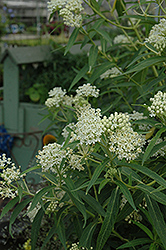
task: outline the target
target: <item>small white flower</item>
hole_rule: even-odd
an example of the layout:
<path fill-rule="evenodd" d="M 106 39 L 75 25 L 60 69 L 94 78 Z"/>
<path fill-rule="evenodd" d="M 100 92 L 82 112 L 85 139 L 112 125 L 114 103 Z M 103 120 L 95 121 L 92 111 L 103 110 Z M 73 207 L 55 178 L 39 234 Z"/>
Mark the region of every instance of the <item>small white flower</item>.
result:
<path fill-rule="evenodd" d="M 149 37 L 145 39 L 145 42 L 147 42 L 153 45 L 157 50 L 161 52 L 165 49 L 166 45 L 166 18 L 165 20 L 164 18 L 160 20 L 159 24 L 154 25 L 151 30 L 149 34 Z"/>
<path fill-rule="evenodd" d="M 92 96 L 97 98 L 99 94 L 99 91 L 101 90 L 97 89 L 96 90 L 96 86 L 93 86 L 89 83 L 85 84 L 83 86 L 79 86 L 77 90 L 76 91 L 77 95 L 80 96 L 87 97 Z"/>
<path fill-rule="evenodd" d="M 81 107 L 77 110 L 78 120 L 74 127 L 74 131 L 71 134 L 71 141 L 78 140 L 80 141 L 80 144 L 84 144 L 89 145 L 94 144 L 99 141 L 101 140 L 101 136 L 103 132 L 103 126 L 101 122 L 101 110 L 99 109 L 94 109 L 89 106 L 85 105 L 86 106 Z"/>
<path fill-rule="evenodd" d="M 129 39 L 128 38 L 124 35 L 117 35 L 114 39 L 114 41 L 113 39 L 114 44 L 126 43 L 130 43 L 130 41 L 129 40 L 130 39 L 131 40 L 133 41 L 133 39 L 130 35 L 129 38 Z"/>
<path fill-rule="evenodd" d="M 50 90 L 48 94 L 49 94 L 49 98 L 46 100 L 45 104 L 48 108 L 55 107 L 53 106 L 58 107 L 59 107 L 61 103 L 62 102 L 64 97 L 66 93 L 66 90 L 62 90 L 62 88 L 60 87 L 56 87 L 52 90 Z"/>
<path fill-rule="evenodd" d="M 165 125 L 166 123 L 166 93 L 159 91 L 158 92 L 153 98 L 150 98 L 151 103 L 152 102 L 151 106 L 148 107 L 148 111 L 149 111 L 151 117 L 156 117 L 156 116 L 160 118 Z"/>
<path fill-rule="evenodd" d="M 119 159 L 122 160 L 123 158 L 129 161 L 136 159 L 142 151 L 142 148 L 145 143 L 145 136 L 140 135 L 136 132 L 134 132 L 129 121 L 129 115 L 127 114 L 119 113 L 115 112 L 113 115 L 112 113 L 108 119 L 106 116 L 103 117 L 102 122 L 107 139 L 108 137 L 109 149 L 110 151 L 116 154 Z"/>
<path fill-rule="evenodd" d="M 84 8 L 82 6 L 82 0 L 51 0 L 47 3 L 48 5 L 48 10 L 52 13 L 58 10 L 59 11 L 59 15 L 63 17 L 63 19 L 64 23 L 68 26 L 75 27 L 80 27 L 81 23 L 82 23 L 82 19 L 81 12 L 82 12 Z"/>
<path fill-rule="evenodd" d="M 101 75 L 100 76 L 101 79 L 106 79 L 116 77 L 122 74 L 121 70 L 120 72 L 121 68 L 117 69 L 116 67 L 111 68 L 113 69 L 108 69 L 106 72 Z"/>
<path fill-rule="evenodd" d="M 36 156 L 38 160 L 37 161 L 40 166 L 41 164 L 42 170 L 43 172 L 51 170 L 52 172 L 57 173 L 57 168 L 59 169 L 61 165 L 62 160 L 66 157 L 66 151 L 61 148 L 63 147 L 59 144 L 55 142 L 56 143 L 49 144 L 43 147 L 43 150 L 38 152 L 38 155 Z M 60 170 L 63 171 L 63 168 Z"/>

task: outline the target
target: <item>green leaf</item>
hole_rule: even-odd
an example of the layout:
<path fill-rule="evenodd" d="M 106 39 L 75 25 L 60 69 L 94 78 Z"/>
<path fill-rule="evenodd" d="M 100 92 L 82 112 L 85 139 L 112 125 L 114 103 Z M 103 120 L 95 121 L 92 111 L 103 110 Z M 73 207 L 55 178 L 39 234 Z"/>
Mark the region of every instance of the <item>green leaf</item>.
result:
<path fill-rule="evenodd" d="M 9 232 L 12 236 L 11 229 L 12 225 L 15 221 L 20 212 L 21 212 L 32 199 L 33 198 L 29 198 L 25 200 L 24 200 L 20 203 L 17 205 L 12 214 L 10 219 L 9 228 Z"/>
<path fill-rule="evenodd" d="M 160 139 L 161 134 L 166 131 L 166 127 L 164 127 L 158 131 L 155 136 L 155 138 L 154 136 L 146 149 L 145 153 L 144 153 L 142 161 L 142 166 L 144 163 L 149 157 L 152 150 L 155 145 L 155 144 L 158 139 L 159 137 Z"/>
<path fill-rule="evenodd" d="M 100 183 L 98 192 L 100 195 L 101 191 L 110 180 L 109 179 L 105 179 Z"/>
<path fill-rule="evenodd" d="M 166 188 L 166 181 L 160 176 L 155 172 L 151 170 L 146 167 L 136 164 L 132 163 L 123 163 L 119 162 L 118 165 L 121 166 L 126 166 L 131 168 L 142 173 L 155 180 L 157 183 Z"/>
<path fill-rule="evenodd" d="M 96 32 L 101 35 L 102 39 L 103 37 L 112 47 L 112 40 L 109 35 L 105 30 L 99 29 L 95 29 Z"/>
<path fill-rule="evenodd" d="M 44 205 L 44 208 L 43 210 L 42 206 L 37 213 L 33 221 L 31 231 L 31 250 L 35 250 L 36 248 L 36 244 L 38 237 L 39 232 L 42 219 L 45 213 L 44 209 L 48 207 L 49 203 L 48 201 L 48 203 Z"/>
<path fill-rule="evenodd" d="M 100 10 L 100 8 L 98 2 L 95 0 L 90 0 L 91 5 L 98 11 Z"/>
<path fill-rule="evenodd" d="M 90 189 L 95 183 L 98 178 L 103 170 L 105 169 L 105 167 L 109 161 L 108 159 L 107 159 L 103 161 L 95 170 L 92 177 L 86 190 L 86 195 Z"/>
<path fill-rule="evenodd" d="M 154 239 L 152 232 L 148 229 L 150 228 L 148 228 L 144 225 L 142 223 L 135 221 L 131 221 L 140 228 L 148 235 L 151 240 L 153 240 L 153 237 Z"/>
<path fill-rule="evenodd" d="M 97 199 L 95 199 L 90 195 L 89 194 L 85 195 L 86 194 L 82 191 L 79 191 L 79 194 L 82 199 L 91 206 L 92 209 L 93 207 L 93 210 L 104 217 L 105 216 L 105 212 L 103 208 L 98 201 L 95 200 Z"/>
<path fill-rule="evenodd" d="M 44 241 L 42 245 L 41 250 L 42 250 L 46 249 L 44 248 L 49 241 L 52 237 L 54 235 L 55 235 L 56 232 L 57 234 L 56 225 L 53 225 L 53 226 L 50 230 L 48 234 L 44 240 Z"/>
<path fill-rule="evenodd" d="M 96 250 L 102 250 L 111 233 L 113 228 L 116 221 L 116 219 L 119 209 L 119 195 L 120 197 L 119 187 L 118 187 L 112 191 L 111 196 L 108 203 L 106 214 L 105 218 L 102 225 L 97 239 L 97 243 Z"/>
<path fill-rule="evenodd" d="M 142 70 L 148 67 L 155 65 L 159 63 L 164 62 L 166 61 L 166 57 L 158 56 L 150 58 L 149 58 L 145 60 L 144 60 L 139 63 L 134 67 L 130 70 L 125 72 L 124 74 L 131 74 L 129 73 L 137 72 L 137 73 Z"/>
<path fill-rule="evenodd" d="M 166 224 L 164 220 L 163 215 L 161 211 L 159 206 L 158 206 L 157 202 L 152 199 L 147 195 L 146 197 L 146 201 L 148 206 L 148 210 L 153 223 L 153 225 L 165 249 L 166 249 Z"/>
<path fill-rule="evenodd" d="M 8 202 L 7 204 L 3 209 L 0 216 L 0 220 L 1 220 L 3 216 L 7 213 L 8 213 L 9 210 L 12 209 L 19 200 L 19 197 L 18 196 Z"/>
<path fill-rule="evenodd" d="M 56 187 L 58 183 L 56 176 L 54 174 L 50 174 L 46 172 L 43 172 L 39 173 L 41 172 L 36 172 L 36 174 L 37 174 L 48 180 L 50 183 L 55 185 Z"/>
<path fill-rule="evenodd" d="M 102 63 L 100 66 L 96 67 L 96 69 L 92 74 L 90 79 L 89 80 L 90 83 L 93 83 L 96 79 L 100 77 L 100 75 L 104 73 L 114 65 L 114 63 L 106 62 L 107 63 Z"/>
<path fill-rule="evenodd" d="M 151 51 L 150 53 L 146 53 L 139 55 L 135 58 L 133 60 L 126 68 L 128 68 L 132 65 L 143 57 L 147 56 L 148 55 L 153 55 L 153 54 Z"/>
<path fill-rule="evenodd" d="M 19 202 L 20 202 L 23 196 L 23 190 L 21 186 L 18 186 L 18 190 Z"/>
<path fill-rule="evenodd" d="M 85 247 L 89 249 L 90 249 L 91 245 L 91 240 L 95 229 L 97 224 L 97 222 L 91 222 L 84 230 L 79 241 L 79 246 Z"/>
<path fill-rule="evenodd" d="M 29 168 L 22 172 L 22 176 L 24 174 L 26 174 L 32 171 L 37 169 L 41 169 L 41 167 L 39 166 L 35 166 L 30 168 Z"/>
<path fill-rule="evenodd" d="M 116 0 L 116 8 L 118 15 L 119 16 L 123 16 L 125 12 L 125 5 L 126 5 L 124 0 Z"/>
<path fill-rule="evenodd" d="M 66 249 L 64 250 L 67 250 L 66 242 L 66 238 L 65 233 L 64 224 L 61 218 L 59 221 L 59 217 L 57 221 L 55 217 L 55 221 L 57 232 L 57 233 L 61 242 L 62 243 L 64 248 Z"/>
<path fill-rule="evenodd" d="M 64 55 L 68 54 L 67 53 L 73 45 L 77 37 L 79 32 L 79 28 L 75 28 L 70 37 L 66 47 L 65 50 Z"/>
<path fill-rule="evenodd" d="M 117 222 L 124 220 L 133 210 L 133 209 L 129 203 L 126 203 L 124 207 L 122 209 L 118 215 L 116 223 Z M 136 206 L 138 206 L 142 201 L 144 197 L 144 193 L 142 191 L 138 190 L 133 194 L 133 199 Z"/>
<path fill-rule="evenodd" d="M 98 54 L 98 50 L 97 46 L 93 45 L 93 47 L 92 45 L 89 51 L 88 63 L 89 65 L 89 71 L 90 73 L 92 69 L 96 62 Z"/>
<path fill-rule="evenodd" d="M 95 36 L 96 32 L 92 30 L 97 29 L 101 26 L 101 23 L 102 25 L 104 21 L 101 17 L 99 20 L 95 21 L 92 27 L 93 28 L 91 28 L 88 30 L 89 36 L 91 39 Z M 80 49 L 81 49 L 87 44 L 90 39 L 86 36 L 85 37 L 81 45 Z"/>
<path fill-rule="evenodd" d="M 120 188 L 120 189 L 127 200 L 133 208 L 133 209 L 137 211 L 136 207 L 133 200 L 132 196 L 130 192 L 126 186 L 125 184 L 118 180 L 115 181 L 115 182 Z"/>
<path fill-rule="evenodd" d="M 88 64 L 86 64 L 80 71 L 73 80 L 70 86 L 68 91 L 70 91 L 73 87 L 81 78 L 85 76 L 85 75 L 88 71 Z"/>
<path fill-rule="evenodd" d="M 152 150 L 149 155 L 149 157 L 153 156 L 153 154 L 154 154 L 160 149 L 166 146 L 166 141 L 164 141 L 154 146 Z"/>
<path fill-rule="evenodd" d="M 152 240 L 151 240 L 147 238 L 139 238 L 141 239 L 136 239 L 124 244 L 117 248 L 117 250 L 120 249 L 129 248 L 130 247 L 134 247 L 140 245 L 140 246 L 148 243 L 152 243 Z"/>
<path fill-rule="evenodd" d="M 150 186 L 148 186 L 142 183 L 143 184 L 139 184 L 136 186 L 146 194 L 150 196 L 153 199 L 164 205 L 166 205 L 166 195 L 163 193 Z"/>
<path fill-rule="evenodd" d="M 37 193 L 36 194 L 33 199 L 32 202 L 32 203 L 28 211 L 29 212 L 33 210 L 40 201 L 41 200 L 43 195 L 52 189 L 55 189 L 55 186 L 47 186 L 42 189 Z"/>

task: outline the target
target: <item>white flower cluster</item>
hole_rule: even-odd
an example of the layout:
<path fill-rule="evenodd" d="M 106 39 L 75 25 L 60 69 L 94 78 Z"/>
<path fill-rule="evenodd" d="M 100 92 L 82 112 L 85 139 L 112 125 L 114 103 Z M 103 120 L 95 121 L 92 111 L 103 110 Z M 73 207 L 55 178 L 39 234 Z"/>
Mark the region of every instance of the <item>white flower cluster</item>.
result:
<path fill-rule="evenodd" d="M 64 97 L 66 93 L 66 90 L 62 90 L 62 88 L 60 87 L 56 87 L 52 90 L 50 90 L 48 94 L 49 94 L 49 98 L 46 100 L 45 104 L 48 108 L 55 107 L 59 107 L 62 102 Z"/>
<path fill-rule="evenodd" d="M 46 214 L 52 213 L 55 212 L 58 205 L 58 201 L 51 201 L 49 205 L 46 210 Z"/>
<path fill-rule="evenodd" d="M 145 42 L 147 42 L 153 45 L 157 50 L 161 52 L 165 49 L 166 45 L 166 18 L 165 20 L 164 18 L 160 20 L 160 23 L 153 26 L 149 34 L 149 37 L 145 39 Z"/>
<path fill-rule="evenodd" d="M 83 86 L 79 86 L 77 90 L 76 91 L 77 95 L 80 96 L 86 97 L 90 97 L 92 96 L 97 98 L 99 94 L 99 91 L 101 90 L 97 89 L 96 90 L 96 86 L 93 86 L 89 83 L 85 84 Z"/>
<path fill-rule="evenodd" d="M 104 73 L 101 75 L 100 76 L 101 79 L 106 79 L 116 77 L 122 74 L 121 70 L 120 72 L 121 68 L 117 69 L 118 68 L 114 67 L 113 68 L 108 70 Z"/>
<path fill-rule="evenodd" d="M 135 111 L 134 109 L 132 114 L 126 113 L 129 117 L 129 120 L 132 121 L 141 120 L 149 118 L 146 116 L 143 115 L 145 114 Z"/>
<path fill-rule="evenodd" d="M 153 98 L 150 98 L 151 103 L 152 102 L 151 106 L 148 107 L 148 111 L 150 112 L 150 116 L 153 117 L 157 116 L 158 117 L 161 119 L 162 119 L 162 121 L 166 122 L 166 93 L 159 91 L 158 92 Z"/>
<path fill-rule="evenodd" d="M 73 243 L 69 250 L 88 250 L 88 248 L 84 247 L 79 248 L 81 247 L 79 247 L 79 242 L 75 243 Z M 92 250 L 94 248 L 92 247 L 91 246 L 89 250 Z"/>
<path fill-rule="evenodd" d="M 51 170 L 52 172 L 57 173 L 57 168 L 59 169 L 61 165 L 62 160 L 65 158 L 66 158 L 66 151 L 61 148 L 63 147 L 59 144 L 55 142 L 47 145 L 43 147 L 43 150 L 38 152 L 37 159 L 38 164 L 41 165 L 42 169 L 43 172 Z M 63 168 L 60 170 L 63 171 Z"/>
<path fill-rule="evenodd" d="M 77 115 L 78 115 L 78 120 L 76 124 L 74 126 L 74 130 L 75 131 L 71 132 L 71 141 L 78 140 L 80 141 L 80 144 L 84 144 L 89 145 L 94 144 L 99 141 L 101 140 L 101 136 L 103 132 L 103 128 L 101 120 L 101 110 L 92 108 L 89 106 L 85 105 L 85 106 L 79 108 Z"/>
<path fill-rule="evenodd" d="M 0 169 L 2 169 L 1 178 L 4 180 L 0 181 L 0 197 L 5 198 L 12 198 L 16 197 L 18 191 L 9 185 L 13 183 L 13 182 L 19 180 L 21 176 L 23 177 L 24 175 L 21 175 L 20 168 L 21 167 L 17 168 L 15 165 L 11 160 L 11 158 L 7 158 L 5 154 L 4 153 L 1 157 L 0 155 Z"/>
<path fill-rule="evenodd" d="M 126 43 L 130 43 L 130 41 L 129 41 L 130 38 L 131 41 L 133 41 L 133 37 L 129 36 L 129 38 L 129 39 L 128 40 L 128 36 L 127 38 L 125 35 L 117 35 L 114 39 L 114 41 L 113 39 L 114 44 Z"/>
<path fill-rule="evenodd" d="M 41 206 L 39 203 L 38 203 L 33 210 L 27 212 L 27 216 L 28 216 L 31 222 L 33 222 L 34 219 L 39 210 L 40 210 Z M 30 202 L 28 207 L 27 210 L 29 210 L 31 206 L 32 202 Z"/>
<path fill-rule="evenodd" d="M 82 5 L 82 0 L 50 0 L 48 3 L 48 10 L 52 13 L 58 10 L 59 10 L 59 15 L 63 17 L 64 22 L 67 26 L 76 27 L 80 27 L 80 26 L 82 22 L 82 18 L 81 13 L 83 10 L 84 9 Z"/>
<path fill-rule="evenodd" d="M 122 160 L 123 158 L 127 160 L 128 161 L 136 159 L 142 151 L 142 148 L 145 143 L 145 137 L 141 135 L 140 135 L 136 132 L 134 132 L 129 121 L 129 116 L 125 114 L 115 112 L 113 115 L 112 113 L 108 119 L 106 116 L 103 117 L 102 122 L 104 127 L 105 133 L 108 139 L 109 146 L 109 150 L 117 155 L 118 159 Z"/>
<path fill-rule="evenodd" d="M 67 158 L 69 166 L 72 167 L 70 168 L 74 170 L 76 169 L 80 171 L 82 170 L 83 171 L 84 169 L 82 161 L 83 157 L 84 156 L 79 155 L 75 153 L 74 153 L 72 149 L 69 149 Z"/>
<path fill-rule="evenodd" d="M 161 148 L 152 155 L 151 157 L 165 156 L 166 152 L 166 146 L 165 146 Z M 165 141 L 166 141 L 166 137 L 164 137 L 164 140 L 162 138 L 158 138 L 155 144 L 156 145 L 164 141 Z M 149 140 L 149 144 L 150 142 L 152 140 Z"/>
<path fill-rule="evenodd" d="M 139 209 L 138 212 L 134 210 L 133 210 L 131 214 L 126 217 L 125 220 L 126 221 L 130 224 L 132 223 L 132 220 L 138 222 L 142 221 L 142 217 L 139 213 Z"/>

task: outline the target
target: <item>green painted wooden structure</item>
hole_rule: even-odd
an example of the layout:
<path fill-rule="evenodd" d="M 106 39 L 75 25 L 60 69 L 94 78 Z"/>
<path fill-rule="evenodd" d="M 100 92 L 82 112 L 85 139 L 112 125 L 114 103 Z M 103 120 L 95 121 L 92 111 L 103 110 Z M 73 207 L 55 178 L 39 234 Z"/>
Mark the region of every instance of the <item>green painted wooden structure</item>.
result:
<path fill-rule="evenodd" d="M 29 140 L 26 144 L 30 144 L 29 149 L 25 144 L 19 147 L 13 146 L 12 152 L 19 165 L 23 166 L 24 170 L 28 166 L 30 159 L 31 159 L 35 149 L 39 150 L 41 147 L 41 141 L 42 131 L 45 130 L 49 123 L 46 121 L 39 125 L 39 123 L 42 118 L 41 112 L 43 116 L 47 112 L 42 110 L 44 106 L 36 104 L 24 103 L 19 102 L 19 78 L 20 76 L 19 71 L 20 65 L 39 63 L 47 61 L 51 59 L 51 50 L 50 46 L 35 46 L 33 47 L 25 47 L 9 48 L 4 51 L 0 58 L 0 63 L 3 63 L 4 67 L 3 80 L 3 101 L 0 101 L 0 124 L 4 124 L 4 126 L 7 130 L 9 134 L 13 134 L 25 137 L 26 141 Z M 35 138 L 37 139 L 39 140 L 39 144 L 36 149 L 36 145 Z M 31 137 L 33 133 L 34 138 L 28 138 L 29 132 Z"/>

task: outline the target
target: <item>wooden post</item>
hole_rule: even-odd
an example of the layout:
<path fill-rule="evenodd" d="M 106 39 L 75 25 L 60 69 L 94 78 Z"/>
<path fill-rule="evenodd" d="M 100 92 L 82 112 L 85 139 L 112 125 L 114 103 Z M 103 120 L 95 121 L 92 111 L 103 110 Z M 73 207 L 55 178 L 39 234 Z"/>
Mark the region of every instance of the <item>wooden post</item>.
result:
<path fill-rule="evenodd" d="M 4 80 L 3 78 L 4 84 L 4 90 L 3 94 L 4 106 L 4 125 L 8 132 L 16 132 L 18 129 L 18 117 L 19 97 L 19 66 L 13 61 L 11 57 L 7 57 L 5 61 L 4 59 Z"/>

